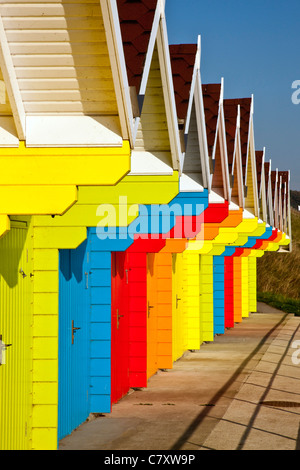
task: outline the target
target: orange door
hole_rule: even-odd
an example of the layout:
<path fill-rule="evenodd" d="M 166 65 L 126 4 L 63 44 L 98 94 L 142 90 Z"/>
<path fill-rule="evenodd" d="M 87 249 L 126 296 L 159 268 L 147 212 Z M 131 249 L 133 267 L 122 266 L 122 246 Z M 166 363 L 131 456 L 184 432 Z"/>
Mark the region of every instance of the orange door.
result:
<path fill-rule="evenodd" d="M 157 277 L 155 271 L 155 253 L 151 253 L 147 255 L 147 379 L 153 375 L 157 372 L 158 368 L 158 317 L 157 312 L 158 308 L 157 301 Z"/>

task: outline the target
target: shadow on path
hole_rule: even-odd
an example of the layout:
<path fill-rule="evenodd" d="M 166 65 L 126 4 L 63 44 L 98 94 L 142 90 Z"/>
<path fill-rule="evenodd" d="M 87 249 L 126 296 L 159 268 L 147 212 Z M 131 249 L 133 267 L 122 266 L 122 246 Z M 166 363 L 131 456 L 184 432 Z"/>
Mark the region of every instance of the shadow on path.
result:
<path fill-rule="evenodd" d="M 247 365 L 256 354 L 257 354 L 277 328 L 285 321 L 289 314 L 285 314 L 275 326 L 271 328 L 267 334 L 265 335 L 256 347 L 242 363 L 240 366 L 231 377 L 224 385 L 214 396 L 210 401 L 211 405 L 215 405 L 218 401 L 226 392 L 230 387 L 238 378 Z M 201 424 L 203 420 L 208 414 L 210 411 L 210 406 L 201 411 L 198 415 L 192 422 L 183 434 L 179 438 L 169 450 L 180 450 L 183 445 L 188 441 L 194 432 Z M 238 446 L 238 449 L 241 449 L 251 429 L 253 421 L 254 421 L 258 411 L 259 405 L 255 411 L 247 428 Z M 298 434 L 298 445 L 300 445 L 299 440 L 300 438 Z M 271 379 L 270 384 L 273 383 Z"/>

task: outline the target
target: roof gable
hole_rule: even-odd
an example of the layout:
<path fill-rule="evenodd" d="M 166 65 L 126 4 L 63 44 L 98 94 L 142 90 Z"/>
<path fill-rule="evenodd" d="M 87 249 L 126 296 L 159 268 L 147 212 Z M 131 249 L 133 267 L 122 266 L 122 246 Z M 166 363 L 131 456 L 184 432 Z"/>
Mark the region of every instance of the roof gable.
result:
<path fill-rule="evenodd" d="M 241 148 L 242 156 L 243 174 L 244 182 L 246 177 L 246 169 L 248 157 L 248 151 L 250 132 L 251 105 L 251 98 L 245 98 L 243 99 L 234 99 L 226 100 L 227 103 L 230 102 L 231 106 L 240 106 L 240 128 Z"/>
<path fill-rule="evenodd" d="M 263 221 L 268 222 L 267 209 L 266 188 L 265 169 L 264 165 L 265 161 L 265 148 L 264 150 L 255 152 L 256 161 L 257 179 L 258 194 L 259 202 L 259 212 L 260 210 L 259 216 Z"/>
<path fill-rule="evenodd" d="M 243 181 L 242 166 L 241 145 L 240 130 L 240 106 L 236 104 L 236 100 L 225 99 L 223 103 L 226 134 L 226 139 L 228 162 L 228 167 L 230 178 L 230 193 L 231 195 L 230 200 L 243 209 L 244 203 Z"/>
<path fill-rule="evenodd" d="M 262 179 L 263 175 L 262 175 L 264 159 L 264 151 L 257 151 L 255 152 L 256 162 L 257 175 L 258 191 L 260 197 L 261 195 L 261 187 Z"/>
<path fill-rule="evenodd" d="M 241 115 L 241 120 L 240 124 L 241 134 L 242 161 L 243 169 L 244 186 L 245 208 L 255 216 L 259 217 L 259 203 L 257 183 L 256 158 L 255 151 L 253 115 L 253 95 L 252 98 L 247 98 L 239 100 Z"/>
<path fill-rule="evenodd" d="M 163 1 L 144 0 L 134 1 L 118 0 L 118 5 L 125 58 L 125 62 L 131 93 L 132 105 L 135 109 L 132 161 L 132 169 L 131 174 L 168 174 L 176 170 L 181 174 L 182 166 L 182 157 L 179 134 L 170 56 Z"/>
<path fill-rule="evenodd" d="M 203 100 L 206 126 L 207 141 L 211 179 L 211 187 L 210 202 L 221 202 L 225 200 L 230 201 L 230 189 L 228 163 L 226 140 L 226 135 L 223 102 L 223 78 L 221 84 L 206 84 L 202 85 Z"/>
<path fill-rule="evenodd" d="M 279 228 L 278 223 L 278 170 L 271 170 L 271 183 L 272 201 L 273 221 L 274 226 L 278 229 Z"/>
<path fill-rule="evenodd" d="M 122 72 L 121 64 L 123 51 L 117 38 L 119 25 L 116 20 L 111 2 L 107 0 L 78 1 L 73 5 L 66 2 L 45 2 L 33 3 L 14 0 L 1 6 L 0 31 L 1 53 L 0 64 L 6 83 L 19 139 L 25 140 L 27 146 L 121 146 L 123 139 L 131 139 L 131 131 L 132 121 L 128 104 L 129 92 L 127 78 Z M 72 126 L 72 132 L 67 131 Z"/>
<path fill-rule="evenodd" d="M 265 192 L 267 211 L 267 223 L 271 225 L 272 227 L 274 224 L 274 218 L 272 202 L 272 191 L 271 170 L 271 160 L 268 162 L 264 162 L 265 187 Z"/>
<path fill-rule="evenodd" d="M 183 155 L 183 160 L 182 175 L 180 179 L 180 191 L 201 191 L 205 188 L 209 188 L 209 169 L 204 111 L 201 82 L 200 67 L 200 36 L 197 44 L 190 44 L 170 45 L 170 51 L 171 63 L 179 130 Z"/>
<path fill-rule="evenodd" d="M 284 212 L 283 229 L 290 239 L 290 243 L 288 246 L 288 250 L 291 251 L 292 249 L 292 231 L 291 212 L 290 191 L 290 171 L 287 171 L 279 173 L 282 175 L 282 180 L 285 186 L 285 193 Z"/>
<path fill-rule="evenodd" d="M 219 105 L 221 94 L 221 84 L 203 84 L 202 87 L 204 107 L 206 124 L 208 150 L 210 158 L 213 158 L 214 150 L 215 146 L 217 129 L 218 123 L 219 109 Z"/>

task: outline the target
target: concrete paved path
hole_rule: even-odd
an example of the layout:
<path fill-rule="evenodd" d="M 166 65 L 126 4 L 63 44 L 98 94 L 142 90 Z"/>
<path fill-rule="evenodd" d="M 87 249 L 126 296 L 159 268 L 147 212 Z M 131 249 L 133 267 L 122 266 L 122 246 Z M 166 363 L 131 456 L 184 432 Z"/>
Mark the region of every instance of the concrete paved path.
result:
<path fill-rule="evenodd" d="M 190 451 L 210 449 L 219 450 L 300 450 L 300 318 L 284 313 L 259 303 L 259 313 L 252 314 L 240 324 L 236 324 L 235 328 L 226 330 L 225 335 L 216 336 L 214 342 L 202 345 L 199 351 L 189 352 L 176 362 L 172 370 L 160 371 L 150 379 L 146 389 L 132 391 L 117 404 L 113 406 L 112 413 L 94 418 L 83 424 L 69 436 L 60 441 L 59 450 L 173 450 Z M 299 353 L 292 346 L 297 346 Z"/>

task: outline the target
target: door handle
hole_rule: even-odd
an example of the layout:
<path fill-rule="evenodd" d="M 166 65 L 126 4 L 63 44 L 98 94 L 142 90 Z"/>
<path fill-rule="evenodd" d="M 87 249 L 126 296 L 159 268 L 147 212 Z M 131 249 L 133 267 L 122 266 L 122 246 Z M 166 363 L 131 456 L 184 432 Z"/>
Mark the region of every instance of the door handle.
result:
<path fill-rule="evenodd" d="M 119 309 L 117 309 L 117 329 L 119 329 L 119 319 L 124 317 L 124 315 L 120 315 L 119 313 Z"/>
<path fill-rule="evenodd" d="M 178 302 L 182 300 L 181 297 L 180 299 L 176 293 L 176 308 L 178 308 Z"/>
<path fill-rule="evenodd" d="M 89 272 L 85 272 L 86 280 L 86 289 L 90 288 L 89 287 Z"/>
<path fill-rule="evenodd" d="M 150 313 L 151 309 L 155 308 L 155 307 L 151 305 L 150 306 L 148 301 L 148 303 L 148 319 L 150 317 Z"/>
<path fill-rule="evenodd" d="M 27 277 L 26 273 L 24 272 L 22 268 L 19 270 L 19 272 L 22 276 L 24 280 L 25 277 Z"/>
<path fill-rule="evenodd" d="M 74 334 L 77 332 L 75 331 L 82 329 L 79 327 L 74 327 L 74 320 L 72 320 L 72 344 L 74 344 Z"/>
<path fill-rule="evenodd" d="M 2 340 L 2 335 L 0 335 L 0 366 L 3 365 L 7 364 L 6 363 L 5 351 L 6 351 L 8 347 L 12 346 L 12 344 L 5 344 Z"/>
<path fill-rule="evenodd" d="M 2 340 L 2 335 L 0 335 L 0 347 L 2 346 L 3 349 L 7 349 L 9 347 L 13 345 L 11 344 L 5 344 Z"/>

